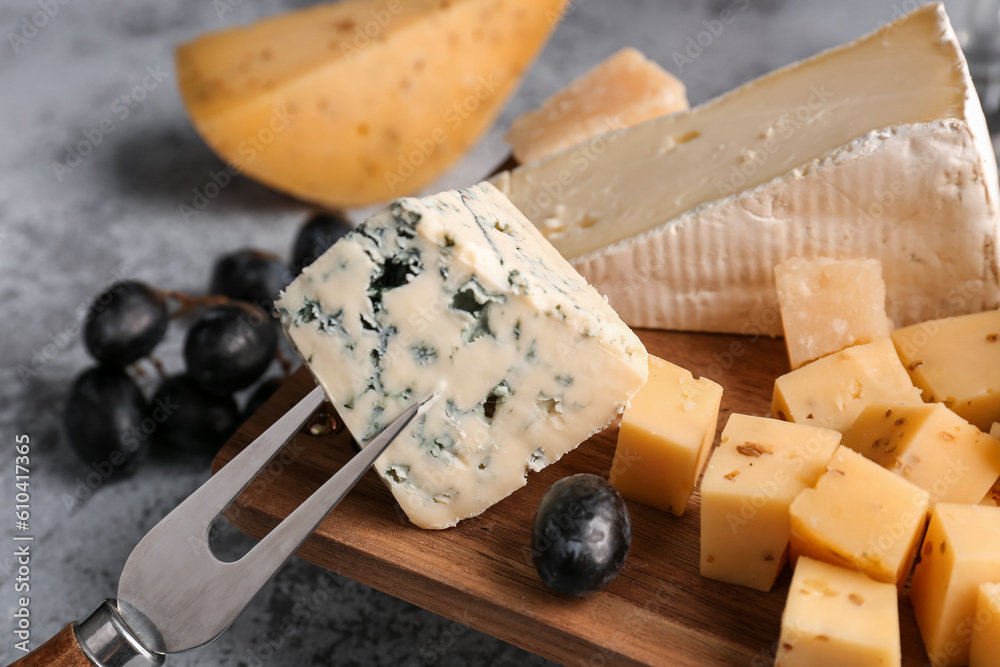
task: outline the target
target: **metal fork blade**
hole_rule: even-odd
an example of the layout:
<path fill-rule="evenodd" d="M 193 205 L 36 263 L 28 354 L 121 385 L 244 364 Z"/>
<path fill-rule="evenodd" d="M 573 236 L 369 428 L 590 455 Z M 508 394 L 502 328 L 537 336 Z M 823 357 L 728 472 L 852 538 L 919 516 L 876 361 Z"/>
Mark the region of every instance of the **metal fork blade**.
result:
<path fill-rule="evenodd" d="M 235 620 L 262 587 L 356 483 L 385 448 L 414 417 L 422 404 L 411 406 L 255 546 L 242 559 L 229 563 L 219 561 L 210 550 L 208 536 L 211 523 L 242 491 L 301 426 L 323 400 L 323 388 L 317 387 L 221 470 L 158 523 L 133 550 L 127 560 L 119 582 L 118 597 L 122 613 L 133 626 L 153 625 L 158 636 L 153 651 L 172 653 L 192 649 L 210 643 Z"/>

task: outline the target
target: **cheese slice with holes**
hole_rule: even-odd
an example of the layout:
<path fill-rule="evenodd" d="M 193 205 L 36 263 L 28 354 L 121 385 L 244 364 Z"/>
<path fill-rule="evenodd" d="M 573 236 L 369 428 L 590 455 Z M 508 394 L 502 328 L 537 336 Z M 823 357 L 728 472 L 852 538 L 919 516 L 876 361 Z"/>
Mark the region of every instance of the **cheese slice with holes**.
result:
<path fill-rule="evenodd" d="M 941 4 L 929 4 L 859 40 L 772 73 L 691 110 L 672 114 L 495 176 L 494 182 L 633 326 L 775 335 L 782 333 L 772 268 L 790 257 L 876 258 L 882 261 L 887 292 L 887 314 L 900 326 L 934 318 L 996 307 L 1000 299 L 997 252 L 998 214 L 998 172 L 983 113 L 962 52 Z"/>
<path fill-rule="evenodd" d="M 444 528 L 478 514 L 525 484 L 527 470 L 544 468 L 613 421 L 648 377 L 647 354 L 641 342 L 602 298 L 495 188 L 485 183 L 464 190 L 397 200 L 339 241 L 290 284 L 276 304 L 286 333 L 333 403 L 346 426 L 363 446 L 407 407 L 438 392 L 424 412 L 409 425 L 374 464 L 411 521 L 422 528 Z"/>

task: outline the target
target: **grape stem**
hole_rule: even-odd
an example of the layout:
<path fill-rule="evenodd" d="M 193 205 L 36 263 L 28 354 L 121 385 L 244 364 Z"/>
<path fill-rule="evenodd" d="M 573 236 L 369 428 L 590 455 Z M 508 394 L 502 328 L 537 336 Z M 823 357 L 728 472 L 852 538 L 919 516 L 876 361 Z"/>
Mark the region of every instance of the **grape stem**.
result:
<path fill-rule="evenodd" d="M 198 296 L 179 291 L 171 290 L 157 290 L 158 294 L 164 298 L 173 300 L 177 303 L 177 307 L 171 315 L 171 318 L 179 318 L 184 316 L 201 307 L 210 307 L 228 302 L 230 298 L 220 295 L 210 295 Z"/>

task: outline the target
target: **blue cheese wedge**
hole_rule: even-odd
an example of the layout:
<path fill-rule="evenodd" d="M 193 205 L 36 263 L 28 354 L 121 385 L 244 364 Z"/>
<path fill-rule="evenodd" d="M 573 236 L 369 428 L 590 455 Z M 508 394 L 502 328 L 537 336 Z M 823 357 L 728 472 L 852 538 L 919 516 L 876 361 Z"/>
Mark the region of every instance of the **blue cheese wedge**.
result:
<path fill-rule="evenodd" d="M 425 410 L 374 464 L 410 520 L 422 528 L 444 529 L 481 512 L 526 484 L 526 471 L 542 469 L 612 422 L 648 377 L 647 354 L 641 342 L 605 301 L 498 190 L 486 182 L 468 189 L 394 201 L 332 247 L 290 284 L 276 304 L 285 331 L 361 446 L 410 405 L 438 392 Z"/>

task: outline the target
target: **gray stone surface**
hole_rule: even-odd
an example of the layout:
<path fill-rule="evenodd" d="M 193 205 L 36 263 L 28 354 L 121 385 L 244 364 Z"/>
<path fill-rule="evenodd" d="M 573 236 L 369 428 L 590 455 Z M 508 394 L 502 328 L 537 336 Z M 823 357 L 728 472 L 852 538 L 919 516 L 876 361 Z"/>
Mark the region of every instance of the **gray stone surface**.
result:
<path fill-rule="evenodd" d="M 257 16 L 308 3 L 297 0 L 253 4 L 239 0 L 157 2 L 153 0 L 48 0 L 59 11 L 16 49 L 10 33 L 19 33 L 46 0 L 7 0 L 0 5 L 0 257 L 0 438 L 0 616 L 0 661 L 15 659 L 10 621 L 16 598 L 13 578 L 13 447 L 16 434 L 30 435 L 33 554 L 31 577 L 32 645 L 36 645 L 72 619 L 80 619 L 115 590 L 117 574 L 132 546 L 155 522 L 208 477 L 207 463 L 153 460 L 129 480 L 75 493 L 90 472 L 71 453 L 60 431 L 60 412 L 70 380 L 89 364 L 77 331 L 82 310 L 102 287 L 124 275 L 169 289 L 203 290 L 214 257 L 247 244 L 285 254 L 308 207 L 245 179 L 237 178 L 196 218 L 186 223 L 177 210 L 223 166 L 194 133 L 179 100 L 172 61 L 173 46 L 204 31 L 249 22 Z M 767 71 L 869 31 L 913 1 L 721 0 L 578 0 L 494 129 L 468 158 L 434 187 L 466 185 L 487 174 L 506 152 L 499 137 L 512 118 L 623 45 L 635 45 L 685 79 L 692 102 L 699 103 Z M 172 657 L 171 665 L 507 665 L 545 662 L 517 648 L 297 560 L 288 564 L 226 635 L 199 653 Z M 52 162 L 66 162 L 66 148 L 102 126 L 114 128 L 78 166 L 57 175 Z M 164 76 L 126 115 L 116 100 L 141 83 L 149 68 Z M 161 354 L 169 370 L 180 370 L 181 327 L 173 325 Z M 728 8 L 735 17 L 719 34 L 705 38 L 706 26 Z M 227 549 L 246 548 L 248 540 L 229 527 L 221 539 Z M 704 44 L 686 64 L 674 58 L 700 35 Z M 293 619 L 291 632 L 281 633 L 282 622 Z"/>

